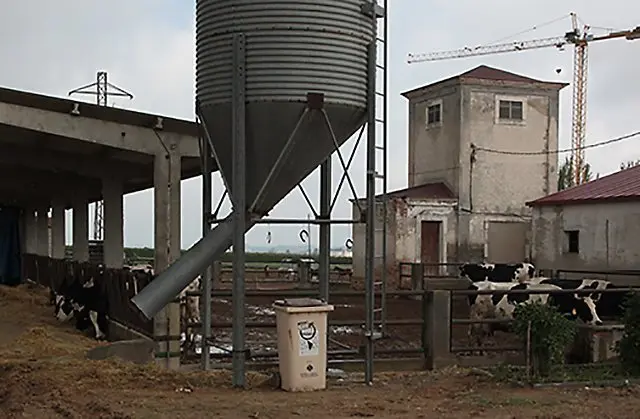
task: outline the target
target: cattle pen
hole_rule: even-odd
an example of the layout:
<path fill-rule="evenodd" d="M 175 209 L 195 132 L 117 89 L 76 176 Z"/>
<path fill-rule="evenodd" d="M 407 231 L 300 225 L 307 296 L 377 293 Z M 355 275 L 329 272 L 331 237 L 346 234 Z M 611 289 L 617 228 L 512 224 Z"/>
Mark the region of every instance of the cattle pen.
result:
<path fill-rule="evenodd" d="M 460 264 L 399 264 L 395 279 L 385 293 L 387 314 L 380 326 L 381 337 L 375 344 L 375 361 L 378 369 L 393 370 L 437 369 L 448 365 L 471 366 L 493 366 L 501 364 L 523 365 L 527 363 L 526 343 L 509 332 L 499 332 L 480 346 L 469 345 L 468 329 L 470 325 L 507 323 L 511 320 L 491 319 L 470 320 L 468 295 L 491 295 L 492 291 L 468 290 L 469 281 L 452 275 Z M 256 276 L 246 292 L 247 339 L 246 358 L 249 368 L 259 370 L 272 369 L 278 364 L 273 301 L 284 298 L 314 297 L 318 295 L 317 281 L 294 278 L 263 278 Z M 329 301 L 336 309 L 329 317 L 328 344 L 328 362 L 332 369 L 360 370 L 364 361 L 363 325 L 365 313 L 363 292 L 357 278 L 348 280 L 336 273 L 331 277 Z M 134 274 L 125 270 L 106 269 L 103 287 L 109 302 L 111 340 L 139 337 L 153 339 L 153 324 L 137 313 L 129 300 L 152 278 Z M 230 283 L 221 277 L 212 290 L 212 311 L 211 338 L 208 345 L 213 369 L 230 368 L 232 315 Z M 23 276 L 55 290 L 70 281 L 84 280 L 94 274 L 96 267 L 92 265 L 26 254 L 23 258 Z M 622 332 L 620 319 L 604 319 L 607 323 L 601 326 L 578 325 L 584 338 L 575 345 L 573 362 L 580 364 L 608 363 L 615 357 L 612 348 Z M 637 291 L 640 280 L 640 272 L 557 270 L 546 273 L 559 278 L 595 278 L 620 283 L 624 287 L 597 291 L 602 294 Z M 186 369 L 198 368 L 202 355 L 202 341 L 183 346 L 181 357 Z M 183 331 L 202 335 L 202 324 L 198 322 L 185 323 Z M 533 295 L 546 293 L 538 290 L 507 290 L 506 295 Z M 560 294 L 590 294 L 593 290 L 567 290 L 554 291 Z M 199 292 L 189 292 L 186 297 L 201 297 Z M 380 304 L 381 293 L 376 293 L 376 304 Z"/>

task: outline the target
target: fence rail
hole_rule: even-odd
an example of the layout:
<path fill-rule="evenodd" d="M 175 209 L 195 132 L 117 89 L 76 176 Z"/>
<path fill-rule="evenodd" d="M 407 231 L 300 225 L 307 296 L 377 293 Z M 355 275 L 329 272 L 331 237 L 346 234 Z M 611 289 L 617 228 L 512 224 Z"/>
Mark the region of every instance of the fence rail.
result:
<path fill-rule="evenodd" d="M 130 301 L 136 293 L 147 285 L 151 278 L 131 273 L 127 270 L 111 269 L 105 269 L 102 284 L 104 293 L 108 301 L 109 308 L 108 317 L 138 332 L 150 337 L 153 335 L 153 322 L 142 317 Z M 24 254 L 22 258 L 22 267 L 23 277 L 56 291 L 61 289 L 65 285 L 69 285 L 75 281 L 83 282 L 92 276 L 98 276 L 97 265 L 89 263 L 85 263 L 30 254 Z"/>

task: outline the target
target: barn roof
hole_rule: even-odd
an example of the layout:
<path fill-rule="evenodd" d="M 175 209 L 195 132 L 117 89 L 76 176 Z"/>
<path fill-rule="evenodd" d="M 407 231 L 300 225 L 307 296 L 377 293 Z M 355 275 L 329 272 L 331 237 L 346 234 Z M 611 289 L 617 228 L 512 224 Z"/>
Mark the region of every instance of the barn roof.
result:
<path fill-rule="evenodd" d="M 387 191 L 387 197 L 390 198 L 430 199 L 449 200 L 456 200 L 455 196 L 448 186 L 442 182 L 434 182 L 393 191 Z M 383 194 L 378 194 L 375 199 L 381 199 Z M 360 200 L 364 200 L 366 198 L 360 198 Z"/>
<path fill-rule="evenodd" d="M 517 74 L 500 69 L 484 65 L 481 65 L 458 75 L 410 90 L 402 93 L 403 96 L 408 97 L 425 89 L 439 84 L 456 80 L 460 82 L 479 80 L 485 80 L 503 82 L 507 82 L 523 84 L 531 84 L 544 85 L 548 87 L 559 89 L 566 87 L 569 83 L 559 82 L 554 82 L 544 81 Z"/>
<path fill-rule="evenodd" d="M 527 203 L 528 206 L 567 205 L 600 202 L 640 201 L 640 166 L 631 167 L 586 183 L 569 188 Z"/>

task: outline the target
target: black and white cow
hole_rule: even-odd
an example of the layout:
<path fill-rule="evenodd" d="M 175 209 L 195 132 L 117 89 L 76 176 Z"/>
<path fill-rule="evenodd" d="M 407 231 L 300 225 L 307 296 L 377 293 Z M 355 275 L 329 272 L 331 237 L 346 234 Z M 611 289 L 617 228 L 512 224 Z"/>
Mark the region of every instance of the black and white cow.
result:
<path fill-rule="evenodd" d="M 85 283 L 80 283 L 77 279 L 66 285 L 63 285 L 60 289 L 53 293 L 55 305 L 55 316 L 59 321 L 64 322 L 75 319 L 75 325 L 77 329 L 83 331 L 90 327 L 94 328 L 94 337 L 99 340 L 103 340 L 107 338 L 106 332 L 108 329 L 108 299 L 102 288 L 104 284 L 102 280 L 104 272 L 104 267 L 100 265 L 95 275 L 90 277 Z"/>
<path fill-rule="evenodd" d="M 606 280 L 596 279 L 583 279 L 579 280 L 567 279 L 545 279 L 538 282 L 552 284 L 564 289 L 592 290 L 595 292 L 578 294 L 574 297 L 584 300 L 593 316 L 592 324 L 599 325 L 603 325 L 601 318 L 620 319 L 624 314 L 624 305 L 625 301 L 631 294 L 626 286 L 618 286 Z M 598 292 L 602 290 L 615 290 L 620 289 L 618 292 Z"/>
<path fill-rule="evenodd" d="M 585 297 L 574 294 L 558 293 L 553 291 L 573 288 L 563 287 L 554 280 L 546 278 L 534 278 L 531 282 L 521 283 L 504 283 L 484 281 L 474 283 L 469 286 L 469 290 L 483 290 L 492 291 L 492 294 L 469 295 L 470 311 L 470 319 L 475 320 L 494 319 L 511 320 L 515 309 L 518 305 L 536 301 L 553 306 L 562 314 L 573 320 L 578 318 L 587 324 L 598 325 L 603 324 L 596 311 L 595 305 L 590 296 Z M 485 337 L 493 335 L 496 330 L 508 331 L 509 324 L 492 323 L 492 324 L 471 324 L 467 333 L 471 344 L 480 345 Z M 544 293 L 536 294 L 519 293 L 515 294 L 507 294 L 511 290 L 549 291 Z"/>
<path fill-rule="evenodd" d="M 536 267 L 532 264 L 523 262 L 514 264 L 497 264 L 481 263 L 483 264 L 467 263 L 459 266 L 460 276 L 468 279 L 472 282 L 488 281 L 493 282 L 524 282 L 534 277 Z"/>
<path fill-rule="evenodd" d="M 554 296 L 555 303 L 561 312 L 568 308 L 577 310 L 577 316 L 587 324 L 598 326 L 604 324 L 599 316 L 596 305 L 597 298 L 602 293 L 581 293 L 579 294 L 558 294 Z M 556 286 L 564 290 L 596 290 L 601 289 L 606 286 L 606 281 L 585 279 L 583 280 L 572 280 L 544 278 L 537 278 L 533 280 L 537 283 Z M 581 303 L 575 304 L 576 299 Z"/>
<path fill-rule="evenodd" d="M 632 292 L 627 290 L 619 290 L 619 291 L 600 293 L 596 292 L 591 295 L 594 300 L 596 305 L 596 311 L 601 318 L 619 320 L 624 316 L 625 308 L 624 306 L 627 298 L 631 297 Z M 626 286 L 617 286 L 608 281 L 599 281 L 605 283 L 597 289 L 610 290 L 614 290 L 624 288 L 630 288 Z"/>

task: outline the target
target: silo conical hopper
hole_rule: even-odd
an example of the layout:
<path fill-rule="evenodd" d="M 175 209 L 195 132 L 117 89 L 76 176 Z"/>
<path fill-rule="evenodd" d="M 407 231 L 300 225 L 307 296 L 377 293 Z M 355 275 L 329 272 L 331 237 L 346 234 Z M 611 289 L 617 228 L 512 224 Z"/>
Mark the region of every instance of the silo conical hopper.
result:
<path fill-rule="evenodd" d="M 246 201 L 251 214 L 248 219 L 263 216 L 328 157 L 365 122 L 367 114 L 369 69 L 368 48 L 375 39 L 375 23 L 368 11 L 372 0 L 196 0 L 196 92 L 199 115 L 213 146 L 216 160 L 228 187 L 232 186 L 232 93 L 235 69 L 233 63 L 233 37 L 237 34 L 244 34 L 246 141 Z M 221 223 L 139 293 L 132 300 L 147 317 L 153 317 L 215 259 L 232 245 L 233 224 L 229 219 Z M 321 109 L 307 98 L 317 99 L 319 94 L 324 97 Z M 247 230 L 254 224 L 249 220 Z"/>

